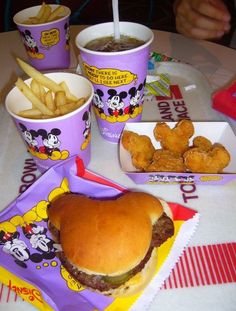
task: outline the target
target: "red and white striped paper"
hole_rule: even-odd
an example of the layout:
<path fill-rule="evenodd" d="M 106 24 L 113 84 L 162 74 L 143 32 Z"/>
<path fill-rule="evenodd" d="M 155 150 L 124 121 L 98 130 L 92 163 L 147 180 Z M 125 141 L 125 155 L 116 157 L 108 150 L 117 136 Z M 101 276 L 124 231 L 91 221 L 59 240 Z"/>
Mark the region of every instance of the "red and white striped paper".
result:
<path fill-rule="evenodd" d="M 167 289 L 202 286 L 236 282 L 236 243 L 225 243 L 223 244 L 218 244 L 190 247 L 186 248 L 172 272 L 162 287 L 162 289 Z"/>

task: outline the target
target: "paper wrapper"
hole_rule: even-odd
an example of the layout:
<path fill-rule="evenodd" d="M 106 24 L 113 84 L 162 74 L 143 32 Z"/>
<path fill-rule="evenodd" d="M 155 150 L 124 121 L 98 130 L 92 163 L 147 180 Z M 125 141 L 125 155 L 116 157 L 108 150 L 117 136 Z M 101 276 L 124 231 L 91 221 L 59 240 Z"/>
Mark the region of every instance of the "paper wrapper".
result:
<path fill-rule="evenodd" d="M 144 93 L 146 100 L 152 100 L 153 96 L 170 96 L 170 78 L 168 74 L 166 73 L 162 74 L 158 74 L 157 71 L 158 66 L 160 62 L 179 62 L 175 59 L 160 53 L 156 52 L 151 52 L 149 57 L 148 64 L 148 74 L 146 80 L 145 88 Z"/>
<path fill-rule="evenodd" d="M 164 54 L 153 51 L 153 52 L 150 53 L 150 56 L 148 64 L 148 69 L 150 73 L 151 70 L 155 70 L 156 67 L 159 62 L 164 62 L 168 61 L 173 62 L 178 62 L 180 61 L 176 59 L 168 56 Z"/>
<path fill-rule="evenodd" d="M 148 99 L 148 96 L 152 95 L 159 96 L 170 96 L 170 79 L 168 74 L 160 74 L 158 75 L 148 75 L 147 78 L 145 86 L 145 90 L 144 93 L 147 98 L 145 99 Z"/>
<path fill-rule="evenodd" d="M 66 192 L 75 192 L 98 198 L 105 198 L 117 196 L 123 191 L 127 190 L 112 182 L 80 167 L 81 162 L 77 160 L 77 165 L 74 157 L 51 168 L 43 175 L 29 188 L 5 209 L 0 215 L 0 281 L 23 298 L 40 310 L 71 311 L 117 310 L 124 311 L 129 309 L 138 310 L 146 310 L 154 298 L 164 281 L 168 277 L 196 229 L 199 218 L 199 214 L 192 210 L 177 204 L 170 203 L 173 214 L 175 229 L 175 235 L 171 238 L 158 249 L 158 264 L 153 279 L 142 293 L 126 298 L 111 298 L 91 291 L 83 287 L 69 275 L 56 257 L 56 253 L 60 246 L 54 243 L 47 226 L 47 205 L 54 198 Z"/>

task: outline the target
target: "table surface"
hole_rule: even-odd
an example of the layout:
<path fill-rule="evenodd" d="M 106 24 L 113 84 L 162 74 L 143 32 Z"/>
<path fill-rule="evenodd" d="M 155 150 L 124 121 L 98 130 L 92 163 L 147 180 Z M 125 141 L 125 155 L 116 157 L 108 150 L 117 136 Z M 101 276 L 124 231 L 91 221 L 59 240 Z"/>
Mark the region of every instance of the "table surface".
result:
<path fill-rule="evenodd" d="M 236 181 L 220 186 L 195 185 L 190 190 L 179 185 L 137 185 L 121 171 L 118 156 L 118 149 L 117 145 L 104 141 L 98 132 L 96 122 L 92 123 L 92 159 L 88 167 L 92 171 L 102 175 L 130 189 L 137 189 L 151 193 L 168 201 L 177 202 L 196 210 L 201 214 L 201 219 L 197 230 L 189 245 L 194 246 L 236 242 Z M 158 31 L 154 31 L 156 35 L 151 49 L 175 58 L 182 62 L 191 64 L 205 75 L 209 81 L 213 90 L 235 78 L 236 66 L 236 51 L 213 43 L 202 41 L 195 41 L 177 34 Z M 236 281 L 223 284 L 200 286 L 195 286 L 162 290 L 158 293 L 149 310 L 172 310 L 174 305 L 177 310 L 199 310 L 206 311 L 212 308 L 216 311 L 225 310 L 236 310 Z M 25 159 L 29 158 L 24 145 L 4 107 L 4 104 L 0 106 L 0 163 L 1 167 L 0 174 L 0 191 L 1 195 L 0 210 L 4 209 L 17 195 L 21 183 Z M 1 45 L 0 56 L 0 63 L 1 73 L 0 77 L 1 103 L 5 103 L 4 99 L 7 93 L 12 87 L 20 70 L 14 59 L 15 55 L 27 59 L 26 54 L 18 33 L 14 31 L 0 34 Z M 12 299 L 3 299 L 3 287 L 0 296 L 0 310 L 35 310 L 35 308 L 24 301 Z M 71 26 L 71 68 L 76 68 L 78 51 L 74 43 L 74 38 L 83 26 Z M 212 119 L 219 120 L 225 119 L 234 127 L 234 121 L 221 115 L 212 110 Z M 235 268 L 236 262 L 231 263 Z"/>

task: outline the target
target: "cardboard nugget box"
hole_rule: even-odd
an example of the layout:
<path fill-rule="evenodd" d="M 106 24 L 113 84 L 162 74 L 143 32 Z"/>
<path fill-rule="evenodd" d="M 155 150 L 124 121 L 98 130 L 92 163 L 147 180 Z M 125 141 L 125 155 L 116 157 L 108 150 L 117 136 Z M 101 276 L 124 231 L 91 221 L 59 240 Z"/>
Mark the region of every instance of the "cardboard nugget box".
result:
<path fill-rule="evenodd" d="M 190 145 L 191 147 L 193 138 L 197 136 L 203 136 L 209 139 L 213 143 L 220 143 L 227 149 L 230 154 L 231 158 L 229 165 L 224 169 L 222 173 L 216 174 L 187 173 L 163 172 L 141 172 L 132 165 L 130 154 L 120 143 L 120 162 L 122 170 L 137 184 L 160 184 L 189 183 L 213 185 L 222 185 L 236 178 L 236 137 L 231 128 L 227 122 L 193 122 L 195 131 L 193 136 L 190 140 Z M 140 135 L 145 135 L 149 136 L 155 148 L 160 149 L 161 148 L 160 143 L 156 141 L 153 134 L 153 130 L 157 122 L 135 122 L 133 123 L 126 123 L 124 130 L 132 131 Z M 175 126 L 176 122 L 165 122 L 172 128 Z"/>

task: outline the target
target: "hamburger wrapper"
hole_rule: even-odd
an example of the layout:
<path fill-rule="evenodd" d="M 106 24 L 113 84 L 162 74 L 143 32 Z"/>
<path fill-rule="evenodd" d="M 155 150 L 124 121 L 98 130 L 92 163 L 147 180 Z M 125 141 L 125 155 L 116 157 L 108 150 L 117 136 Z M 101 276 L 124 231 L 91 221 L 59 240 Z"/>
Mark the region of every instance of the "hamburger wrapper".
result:
<path fill-rule="evenodd" d="M 190 209 L 174 203 L 169 203 L 173 214 L 175 230 L 175 235 L 158 248 L 158 263 L 152 280 L 142 293 L 125 298 L 114 298 L 105 296 L 87 289 L 73 279 L 61 264 L 56 255 L 61 246 L 54 242 L 47 225 L 47 205 L 58 196 L 66 192 L 75 192 L 97 198 L 106 198 L 116 196 L 126 190 L 121 186 L 87 170 L 79 169 L 79 162 L 73 157 L 51 168 L 44 174 L 30 187 L 10 204 L 0 215 L 0 281 L 17 294 L 40 310 L 71 311 L 114 310 L 118 311 L 132 309 L 136 311 L 147 309 L 183 252 L 195 230 L 199 219 L 199 214 Z"/>

